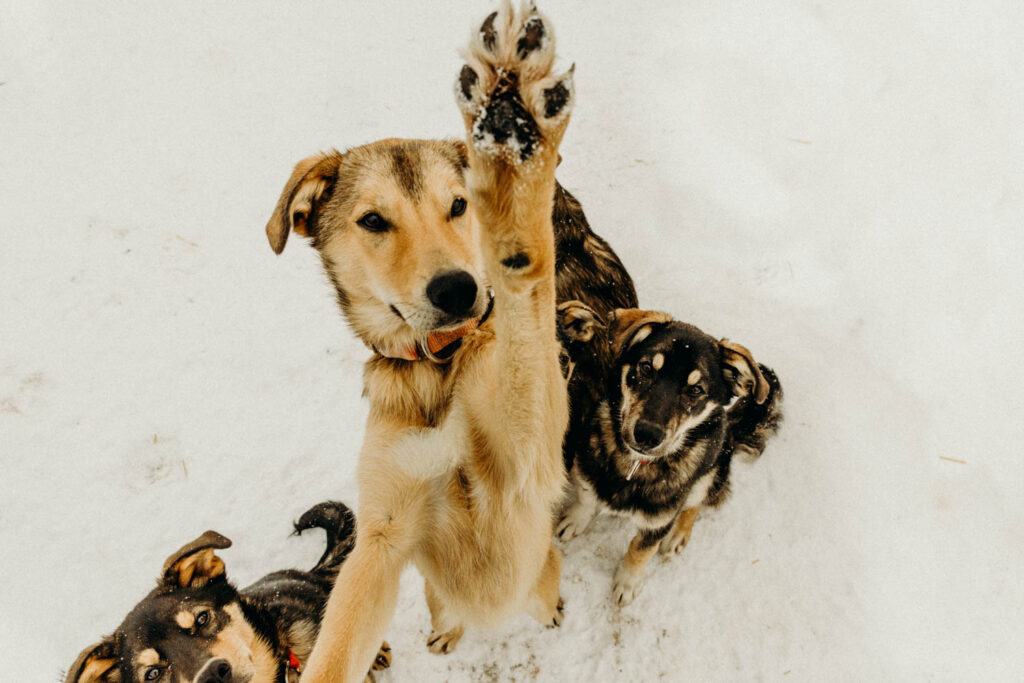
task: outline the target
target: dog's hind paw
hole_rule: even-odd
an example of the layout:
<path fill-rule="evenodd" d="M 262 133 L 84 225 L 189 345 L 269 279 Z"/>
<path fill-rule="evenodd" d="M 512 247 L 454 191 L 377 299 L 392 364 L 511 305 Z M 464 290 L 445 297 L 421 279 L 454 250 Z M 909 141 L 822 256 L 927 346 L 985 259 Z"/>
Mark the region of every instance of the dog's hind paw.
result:
<path fill-rule="evenodd" d="M 465 55 L 466 60 L 455 85 L 456 98 L 464 117 L 474 147 L 482 156 L 499 158 L 512 163 L 524 162 L 545 150 L 552 159 L 557 159 L 556 149 L 567 124 L 572 105 L 573 87 L 573 67 L 561 74 L 551 73 L 556 52 L 552 25 L 531 5 L 516 13 L 506 0 L 499 10 L 490 14 L 473 36 Z"/>
<path fill-rule="evenodd" d="M 551 620 L 551 624 L 546 625 L 550 628 L 560 627 L 564 620 L 564 602 L 562 598 L 559 598 L 556 608 Z"/>
<path fill-rule="evenodd" d="M 389 668 L 392 662 L 392 652 L 388 643 L 384 640 L 372 666 L 373 670 L 377 671 Z"/>
<path fill-rule="evenodd" d="M 463 627 L 458 627 L 449 631 L 440 634 L 432 631 L 428 637 L 427 644 L 429 651 L 435 654 L 448 654 L 452 652 L 463 635 Z"/>

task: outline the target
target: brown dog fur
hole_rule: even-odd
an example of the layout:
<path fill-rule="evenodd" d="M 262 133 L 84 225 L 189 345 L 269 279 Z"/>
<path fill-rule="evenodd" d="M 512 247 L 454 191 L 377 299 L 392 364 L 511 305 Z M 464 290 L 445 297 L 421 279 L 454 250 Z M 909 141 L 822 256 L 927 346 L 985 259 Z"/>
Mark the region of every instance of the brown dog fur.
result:
<path fill-rule="evenodd" d="M 272 247 L 280 253 L 290 228 L 311 238 L 338 293 L 339 302 L 354 331 L 373 348 L 413 343 L 425 332 L 442 325 L 423 302 L 423 286 L 438 272 L 459 268 L 493 287 L 493 315 L 468 335 L 448 365 L 397 360 L 376 355 L 366 366 L 363 385 L 371 406 L 358 467 L 359 500 L 357 544 L 342 568 L 329 601 L 319 639 L 302 678 L 307 682 L 360 680 L 373 659 L 396 604 L 400 572 L 411 561 L 424 576 L 434 631 L 428 640 L 432 651 L 450 652 L 466 625 L 489 625 L 525 610 L 549 626 L 562 621 L 559 596 L 560 554 L 552 543 L 553 514 L 566 482 L 560 450 L 568 413 L 565 382 L 560 372 L 555 324 L 555 267 L 552 214 L 558 146 L 568 121 L 569 105 L 553 114 L 544 94 L 556 86 L 571 94 L 571 80 L 550 74 L 555 50 L 551 39 L 522 55 L 523 25 L 539 15 L 519 16 L 506 6 L 472 42 L 466 58 L 476 77 L 462 87 L 468 143 L 387 140 L 302 161 L 296 168 L 266 229 Z M 513 88 L 536 122 L 538 136 L 528 160 L 510 146 L 474 144 L 474 128 L 492 94 L 510 84 L 499 79 L 499 70 L 517 75 Z M 387 233 L 362 230 L 357 222 L 371 210 L 387 217 Z M 458 218 L 448 208 L 455 197 L 468 197 L 470 210 Z M 472 314 L 481 317 L 488 303 L 481 286 Z"/>

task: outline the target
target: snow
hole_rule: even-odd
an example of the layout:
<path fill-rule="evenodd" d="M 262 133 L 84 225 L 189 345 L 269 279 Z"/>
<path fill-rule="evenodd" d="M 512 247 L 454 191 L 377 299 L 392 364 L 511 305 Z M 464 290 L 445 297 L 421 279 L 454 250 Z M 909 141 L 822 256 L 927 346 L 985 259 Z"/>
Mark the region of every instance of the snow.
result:
<path fill-rule="evenodd" d="M 575 107 L 558 176 L 581 200 L 595 229 L 612 243 L 637 281 L 641 302 L 743 344 L 778 372 L 786 390 L 787 423 L 759 461 L 734 467 L 734 496 L 722 509 L 702 516 L 682 557 L 651 563 L 643 593 L 624 610 L 610 604 L 612 574 L 631 532 L 623 521 L 606 515 L 565 547 L 565 624 L 547 631 L 524 616 L 492 632 L 469 631 L 452 656 L 430 655 L 421 579 L 410 569 L 389 634 L 396 662 L 384 680 L 1005 680 L 1019 676 L 1024 628 L 1024 466 L 1021 461 L 1022 222 L 1024 218 L 1024 76 L 1019 55 L 1024 15 L 1020 3 L 906 0 L 625 3 L 549 0 L 541 7 L 557 25 L 561 58 L 577 63 Z M 276 258 L 262 232 L 293 163 L 315 152 L 391 136 L 436 137 L 462 134 L 450 87 L 461 65 L 455 54 L 487 7 L 447 0 L 433 3 L 24 3 L 0 4 L 0 464 L 0 642 L 5 643 L 4 680 L 55 680 L 81 648 L 110 631 L 152 584 L 167 553 L 211 527 L 236 541 L 223 557 L 239 585 L 281 566 L 310 566 L 320 554 L 321 538 L 288 538 L 290 520 L 321 499 L 357 500 L 352 474 L 365 416 L 359 381 L 367 351 L 345 328 L 314 253 L 297 238 Z"/>

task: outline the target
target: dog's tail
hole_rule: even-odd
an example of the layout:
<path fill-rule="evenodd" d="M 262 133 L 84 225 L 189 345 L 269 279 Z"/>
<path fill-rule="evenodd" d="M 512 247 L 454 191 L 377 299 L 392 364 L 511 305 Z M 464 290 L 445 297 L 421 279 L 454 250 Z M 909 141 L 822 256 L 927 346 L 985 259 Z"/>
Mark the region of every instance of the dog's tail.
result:
<path fill-rule="evenodd" d="M 317 573 L 334 574 L 351 551 L 355 544 L 356 532 L 355 516 L 348 506 L 339 501 L 325 501 L 306 511 L 294 524 L 295 534 L 300 535 L 303 531 L 313 528 L 322 528 L 326 533 L 326 550 L 311 571 Z"/>
<path fill-rule="evenodd" d="M 728 413 L 729 425 L 729 436 L 733 452 L 749 459 L 757 458 L 764 450 L 768 439 L 777 433 L 783 421 L 782 401 L 783 391 L 776 373 L 765 365 L 759 364 L 760 371 L 769 384 L 770 390 L 767 398 L 763 403 L 757 404 L 752 395 L 745 396 L 736 401 Z"/>

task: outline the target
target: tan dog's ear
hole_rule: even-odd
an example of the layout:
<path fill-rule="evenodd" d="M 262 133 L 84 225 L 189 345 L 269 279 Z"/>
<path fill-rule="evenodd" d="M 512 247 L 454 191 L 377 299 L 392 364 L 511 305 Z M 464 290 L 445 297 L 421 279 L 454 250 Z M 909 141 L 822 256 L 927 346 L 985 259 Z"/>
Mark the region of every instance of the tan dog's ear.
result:
<path fill-rule="evenodd" d="M 671 322 L 673 318 L 667 314 L 661 312 L 636 309 L 616 309 L 613 314 L 610 331 L 613 356 L 618 357 L 632 345 L 641 341 L 648 336 L 655 326 Z"/>
<path fill-rule="evenodd" d="M 120 683 L 121 679 L 115 643 L 110 637 L 83 649 L 67 672 L 64 683 Z"/>
<path fill-rule="evenodd" d="M 284 249 L 291 229 L 303 236 L 309 236 L 307 222 L 315 204 L 329 186 L 336 178 L 342 155 L 335 151 L 330 153 L 310 157 L 298 163 L 283 190 L 274 212 L 266 226 L 266 233 L 271 246 L 275 253 L 280 254 Z"/>
<path fill-rule="evenodd" d="M 761 372 L 757 363 L 753 358 L 751 352 L 742 345 L 730 342 L 726 339 L 722 339 L 719 343 L 725 376 L 732 386 L 734 394 L 738 396 L 745 396 L 752 393 L 757 404 L 763 404 L 767 398 L 770 391 L 770 386 Z"/>
<path fill-rule="evenodd" d="M 559 327 L 569 340 L 584 343 L 590 342 L 597 331 L 604 328 L 606 324 L 600 316 L 584 303 L 574 300 L 570 300 L 559 305 L 557 309 L 558 313 L 557 320 Z"/>
<path fill-rule="evenodd" d="M 225 563 L 214 553 L 215 549 L 229 548 L 233 542 L 215 531 L 206 531 L 203 535 L 180 549 L 169 557 L 164 564 L 162 582 L 166 585 L 181 587 L 201 587 L 213 579 L 225 574 Z"/>

